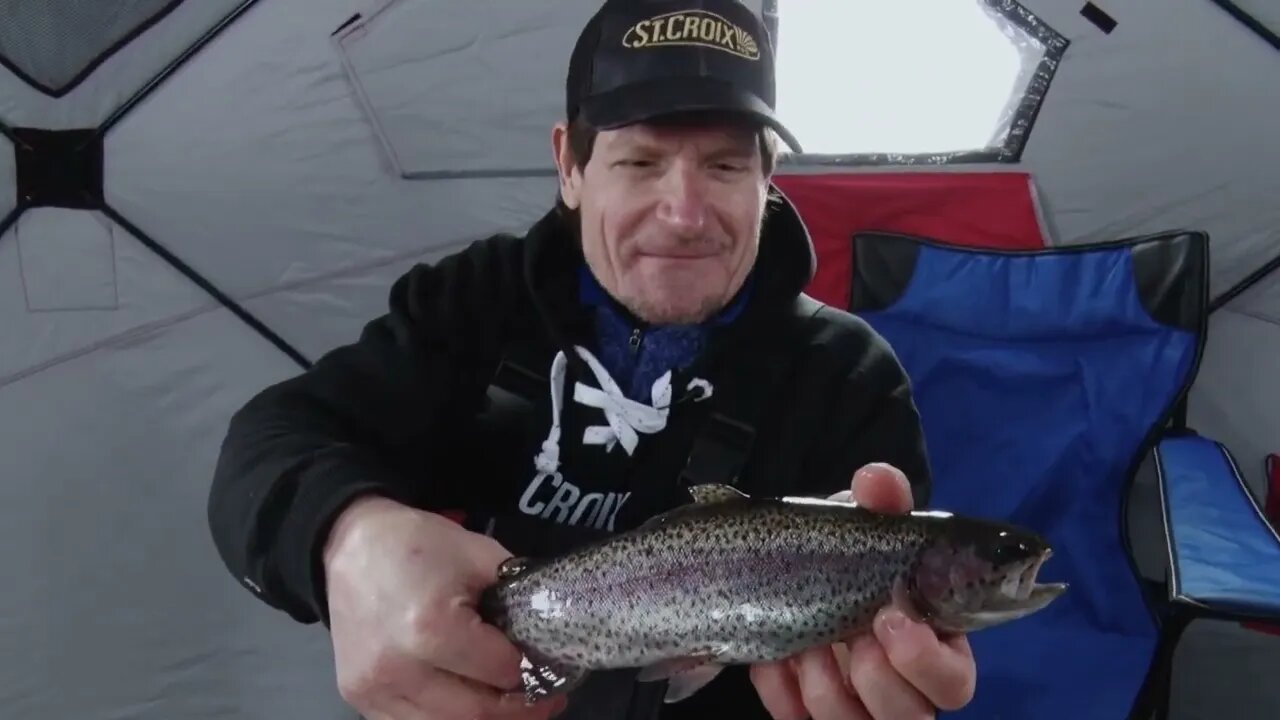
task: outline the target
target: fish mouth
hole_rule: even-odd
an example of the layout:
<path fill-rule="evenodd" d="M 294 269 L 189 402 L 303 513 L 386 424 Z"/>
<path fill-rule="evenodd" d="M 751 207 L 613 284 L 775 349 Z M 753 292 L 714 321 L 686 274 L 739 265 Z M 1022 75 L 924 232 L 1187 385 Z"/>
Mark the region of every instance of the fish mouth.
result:
<path fill-rule="evenodd" d="M 1037 582 L 1038 573 L 1044 564 L 1053 554 L 1052 549 L 1046 549 L 1037 556 L 1029 560 L 1019 571 L 1010 573 L 1003 584 L 1001 601 L 996 604 L 1005 608 L 1028 608 L 1037 609 L 1042 608 L 1064 593 L 1069 585 L 1065 583 L 1043 583 Z"/>

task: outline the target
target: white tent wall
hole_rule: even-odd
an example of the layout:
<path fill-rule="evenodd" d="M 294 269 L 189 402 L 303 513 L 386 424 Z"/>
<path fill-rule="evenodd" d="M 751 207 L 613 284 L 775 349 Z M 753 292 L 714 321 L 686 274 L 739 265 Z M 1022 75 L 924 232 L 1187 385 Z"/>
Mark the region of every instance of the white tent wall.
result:
<path fill-rule="evenodd" d="M 0 547 L 12 581 L 0 596 L 0 628 L 11 653 L 0 676 L 0 705 L 23 717 L 352 719 L 334 689 L 331 654 L 322 628 L 300 627 L 258 603 L 223 571 L 206 533 L 203 501 L 229 414 L 262 386 L 298 371 L 297 363 L 142 244 L 160 243 L 309 359 L 356 336 L 362 324 L 385 308 L 387 285 L 413 262 L 433 259 L 489 232 L 521 229 L 545 211 L 554 196 L 548 128 L 561 112 L 564 70 L 575 33 L 599 0 L 261 0 L 255 3 L 204 0 L 181 3 L 62 98 L 48 98 L 0 69 L 0 119 L 9 126 L 94 127 L 221 20 L 235 20 L 111 126 L 104 140 L 106 202 L 119 216 L 80 210 L 31 208 L 0 237 L 0 317 L 8 339 L 0 345 Z M 1056 243 L 1087 242 L 1182 225 L 1213 234 L 1214 291 L 1221 292 L 1280 251 L 1279 150 L 1270 138 L 1280 99 L 1280 55 L 1209 0 L 1110 0 L 1102 4 L 1119 22 L 1108 36 L 1079 16 L 1079 6 L 1027 0 L 1025 4 L 1072 42 L 1030 136 L 1021 164 L 906 168 L 902 170 L 1026 170 L 1034 173 Z M 1193 425 L 1229 443 L 1259 490 L 1259 453 L 1280 451 L 1280 386 L 1270 379 L 1280 342 L 1280 279 L 1275 276 L 1219 311 L 1190 411 Z M 1233 707 L 1245 717 L 1275 716 L 1280 691 L 1254 679 L 1259 663 L 1280 660 L 1280 639 L 1204 624 L 1190 630 L 1178 660 L 1177 719 Z M 0 218 L 13 206 L 13 150 L 0 141 Z M 786 166 L 787 173 L 886 169 Z M 780 0 L 784 53 L 787 7 L 807 0 Z"/>

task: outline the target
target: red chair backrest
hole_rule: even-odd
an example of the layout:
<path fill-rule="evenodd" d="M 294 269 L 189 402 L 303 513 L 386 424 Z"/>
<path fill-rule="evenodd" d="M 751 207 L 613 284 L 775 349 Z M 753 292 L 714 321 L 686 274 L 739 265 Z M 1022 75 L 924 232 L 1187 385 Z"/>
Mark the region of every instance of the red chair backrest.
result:
<path fill-rule="evenodd" d="M 816 276 L 806 291 L 819 301 L 847 309 L 852 279 L 853 252 L 850 240 L 855 232 L 873 230 L 921 235 L 945 242 L 972 247 L 1027 249 L 1043 247 L 1047 241 L 1031 175 L 1017 172 L 909 172 L 777 174 L 773 183 L 792 201 L 809 229 L 819 259 Z"/>

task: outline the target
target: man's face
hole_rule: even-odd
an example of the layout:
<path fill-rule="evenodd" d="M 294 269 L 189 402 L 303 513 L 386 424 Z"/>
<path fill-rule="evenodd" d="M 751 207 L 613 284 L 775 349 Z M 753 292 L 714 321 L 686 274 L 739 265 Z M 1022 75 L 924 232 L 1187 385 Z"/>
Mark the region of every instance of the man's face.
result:
<path fill-rule="evenodd" d="M 582 246 L 587 263 L 606 290 L 641 319 L 654 323 L 696 323 L 708 318 L 730 301 L 746 279 L 757 255 L 760 228 L 768 190 L 755 133 L 739 127 L 665 127 L 638 125 L 599 133 L 586 168 L 575 165 L 564 125 L 559 125 L 553 138 L 561 176 L 561 191 L 565 203 L 580 214 Z"/>

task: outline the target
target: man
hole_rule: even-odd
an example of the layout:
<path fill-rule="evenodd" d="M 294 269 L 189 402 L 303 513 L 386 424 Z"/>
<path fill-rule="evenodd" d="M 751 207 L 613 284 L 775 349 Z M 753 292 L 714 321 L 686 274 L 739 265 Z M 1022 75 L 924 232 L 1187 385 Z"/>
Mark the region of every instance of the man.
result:
<path fill-rule="evenodd" d="M 967 703 L 974 687 L 974 663 L 963 638 L 944 641 L 893 609 L 879 615 L 874 633 L 786 661 L 727 670 L 692 698 L 664 706 L 662 683 L 636 683 L 627 671 L 597 673 L 569 697 L 526 708 L 508 692 L 519 685 L 520 652 L 473 611 L 476 596 L 510 555 L 552 554 L 628 528 L 685 501 L 689 482 L 729 482 L 751 495 L 846 495 L 884 512 L 901 512 L 926 501 L 930 482 L 920 424 L 903 371 L 886 344 L 858 319 L 802 296 L 815 265 L 812 247 L 794 208 L 771 191 L 775 134 L 798 146 L 774 116 L 773 51 L 757 17 L 734 0 L 608 1 L 586 26 L 569 62 L 566 119 L 552 130 L 560 201 L 522 237 L 491 237 L 431 266 L 415 266 L 391 288 L 389 313 L 371 322 L 356 343 L 332 351 L 305 374 L 266 389 L 235 414 L 218 464 L 208 507 L 213 537 L 228 567 L 259 598 L 302 622 L 323 622 L 330 628 L 341 695 L 370 719 L 573 718 L 647 720 L 658 718 L 918 718 Z"/>

